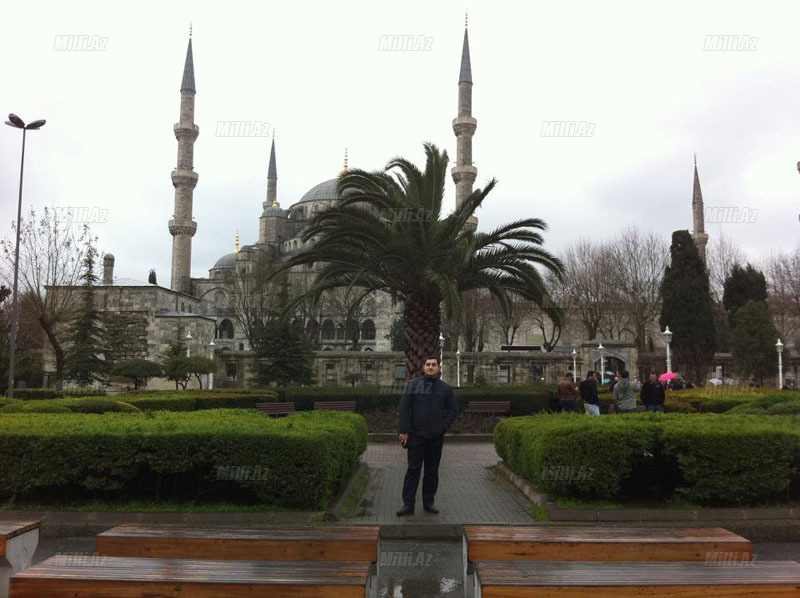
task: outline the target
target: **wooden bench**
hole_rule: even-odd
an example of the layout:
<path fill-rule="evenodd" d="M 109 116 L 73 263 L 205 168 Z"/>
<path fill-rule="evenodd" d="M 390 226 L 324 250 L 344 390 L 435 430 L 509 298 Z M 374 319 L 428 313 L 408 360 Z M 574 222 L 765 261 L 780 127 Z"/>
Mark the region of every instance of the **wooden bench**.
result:
<path fill-rule="evenodd" d="M 611 563 L 589 562 L 547 562 L 486 561 L 475 563 L 474 598 L 511 598 L 533 596 L 540 598 L 558 598 L 606 596 L 617 598 L 628 598 L 646 596 L 658 597 L 703 598 L 714 596 L 736 598 L 764 596 L 769 598 L 800 595 L 800 564 L 789 561 L 764 561 L 741 566 L 709 566 L 700 562 L 623 562 Z"/>
<path fill-rule="evenodd" d="M 327 410 L 344 411 L 355 412 L 356 408 L 356 401 L 321 401 L 313 403 L 313 410 Z"/>
<path fill-rule="evenodd" d="M 508 415 L 510 412 L 510 401 L 469 401 L 467 408 L 464 412 L 469 413 L 482 413 Z"/>
<path fill-rule="evenodd" d="M 376 595 L 374 564 L 366 562 L 277 562 L 229 560 L 168 559 L 115 557 L 99 557 L 82 563 L 66 565 L 55 556 L 13 575 L 11 582 L 11 598 L 109 598 L 113 596 L 128 598 L 151 598 L 173 596 L 185 596 L 195 598 L 251 598 L 255 597 L 306 598 L 362 598 Z"/>
<path fill-rule="evenodd" d="M 235 560 L 276 561 L 378 561 L 379 526 L 324 526 L 260 527 L 220 526 L 206 527 L 171 525 L 150 526 L 128 524 L 119 526 L 99 534 L 96 539 L 96 549 L 99 555 L 121 557 L 228 559 Z"/>
<path fill-rule="evenodd" d="M 41 521 L 0 521 L 0 598 L 7 598 L 9 589 L 9 580 L 13 574 L 29 566 L 38 544 L 40 532 Z"/>
<path fill-rule="evenodd" d="M 269 403 L 259 403 L 255 405 L 257 409 L 271 416 L 281 416 L 293 413 L 295 413 L 295 407 L 293 402 L 273 402 Z"/>
<path fill-rule="evenodd" d="M 752 552 L 752 544 L 747 539 L 721 528 L 693 528 L 683 529 L 642 527 L 536 526 L 464 526 L 464 538 L 466 555 L 469 561 L 696 561 L 705 561 L 710 553 L 737 553 L 748 560 Z"/>

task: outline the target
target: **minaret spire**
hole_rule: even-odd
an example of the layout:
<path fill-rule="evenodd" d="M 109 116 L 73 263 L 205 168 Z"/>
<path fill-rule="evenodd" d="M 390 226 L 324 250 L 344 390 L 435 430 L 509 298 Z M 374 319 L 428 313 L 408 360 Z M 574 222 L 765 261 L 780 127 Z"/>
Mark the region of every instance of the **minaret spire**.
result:
<path fill-rule="evenodd" d="M 278 177 L 277 172 L 275 147 L 274 128 L 270 154 L 267 181 L 267 201 L 265 206 L 274 207 L 278 207 L 279 205 L 277 201 L 277 181 Z"/>
<path fill-rule="evenodd" d="M 193 191 L 199 179 L 193 168 L 193 153 L 194 143 L 199 133 L 199 128 L 194 123 L 194 106 L 196 90 L 195 83 L 192 47 L 191 30 L 190 25 L 190 34 L 185 61 L 181 86 L 181 98 L 179 122 L 174 125 L 174 133 L 178 142 L 178 155 L 177 166 L 172 172 L 171 177 L 175 192 L 173 217 L 167 225 L 173 238 L 172 257 L 171 289 L 185 293 L 191 293 L 191 245 L 197 226 L 192 217 Z"/>
<path fill-rule="evenodd" d="M 704 264 L 706 264 L 706 246 L 709 238 L 704 227 L 704 205 L 697 167 L 696 154 L 694 155 L 694 172 L 692 202 L 693 226 L 693 239 L 701 259 Z"/>
<path fill-rule="evenodd" d="M 472 138 L 477 126 L 477 120 L 472 117 L 472 77 L 467 24 L 469 24 L 465 15 L 465 27 L 458 85 L 458 113 L 452 124 L 457 140 L 456 164 L 451 171 L 453 179 L 456 185 L 456 207 L 460 206 L 472 192 L 472 187 L 477 175 L 477 169 L 473 166 L 472 157 Z M 474 230 L 477 226 L 477 218 L 472 215 L 466 224 Z"/>

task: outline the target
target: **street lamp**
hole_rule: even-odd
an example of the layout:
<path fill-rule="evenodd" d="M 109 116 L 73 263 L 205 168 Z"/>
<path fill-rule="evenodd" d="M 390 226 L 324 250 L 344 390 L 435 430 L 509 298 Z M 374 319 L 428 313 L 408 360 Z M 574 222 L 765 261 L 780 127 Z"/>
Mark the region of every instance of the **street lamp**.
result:
<path fill-rule="evenodd" d="M 671 363 L 670 344 L 672 337 L 672 333 L 667 325 L 665 329 L 662 333 L 665 339 L 666 345 L 666 363 L 667 373 L 672 373 Z"/>
<path fill-rule="evenodd" d="M 601 372 L 600 377 L 600 383 L 603 384 L 604 382 L 605 369 L 604 366 L 604 356 L 603 352 L 605 348 L 603 347 L 602 343 L 599 343 L 598 348 L 600 355 L 600 368 Z"/>
<path fill-rule="evenodd" d="M 577 357 L 577 352 L 575 348 L 574 347 L 572 351 L 573 365 L 573 373 L 574 379 L 577 383 L 578 378 L 577 371 L 576 359 Z"/>
<path fill-rule="evenodd" d="M 212 363 L 214 362 L 214 351 L 215 345 L 214 341 L 213 336 L 209 344 L 210 356 Z M 213 390 L 214 374 L 213 369 L 209 374 L 208 385 L 208 390 Z"/>
<path fill-rule="evenodd" d="M 460 350 L 457 349 L 456 353 L 457 367 L 457 387 L 460 387 Z"/>
<path fill-rule="evenodd" d="M 782 358 L 782 354 L 784 347 L 784 345 L 779 338 L 775 346 L 778 354 L 778 388 L 779 390 L 783 388 L 783 373 Z"/>
<path fill-rule="evenodd" d="M 11 113 L 5 124 L 23 131 L 18 206 L 16 225 L 16 239 L 14 263 L 14 272 L 12 298 L 12 311 L 9 338 L 9 359 L 7 396 L 13 399 L 16 341 L 18 329 L 19 313 L 18 288 L 18 280 L 21 213 L 25 148 L 26 134 L 27 130 L 37 130 L 46 124 L 46 120 L 37 120 L 26 125 L 17 115 Z"/>
<path fill-rule="evenodd" d="M 187 347 L 186 358 L 190 357 L 190 343 L 193 339 L 193 338 L 190 331 L 186 335 L 185 339 L 187 342 Z"/>
<path fill-rule="evenodd" d="M 443 380 L 443 352 L 444 340 L 445 340 L 443 335 L 440 331 L 439 339 L 440 353 L 440 357 L 439 361 L 440 365 L 440 376 Z"/>

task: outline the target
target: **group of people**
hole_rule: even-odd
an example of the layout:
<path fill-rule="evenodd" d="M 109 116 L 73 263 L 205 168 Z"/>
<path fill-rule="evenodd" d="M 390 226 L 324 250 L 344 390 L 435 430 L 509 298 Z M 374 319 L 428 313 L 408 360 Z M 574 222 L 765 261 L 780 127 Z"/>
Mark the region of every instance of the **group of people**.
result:
<path fill-rule="evenodd" d="M 628 371 L 623 371 L 619 381 L 613 384 L 612 395 L 616 413 L 629 413 L 636 412 L 636 393 L 639 393 L 642 402 L 646 407 L 648 411 L 664 411 L 664 406 L 666 395 L 666 389 L 663 383 L 659 381 L 655 372 L 651 372 L 648 379 L 644 384 L 640 384 L 638 378 L 631 380 Z M 572 372 L 567 372 L 555 391 L 556 405 L 560 411 L 573 412 L 577 411 L 577 401 L 578 395 L 582 399 L 585 413 L 589 415 L 600 415 L 598 391 L 598 372 L 589 371 L 586 378 L 576 388 Z"/>

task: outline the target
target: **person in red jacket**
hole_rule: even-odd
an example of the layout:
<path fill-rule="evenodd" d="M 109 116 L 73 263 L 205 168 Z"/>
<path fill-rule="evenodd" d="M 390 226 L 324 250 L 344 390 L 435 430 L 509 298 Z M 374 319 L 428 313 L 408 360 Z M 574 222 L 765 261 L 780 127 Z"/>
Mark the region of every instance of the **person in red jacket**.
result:
<path fill-rule="evenodd" d="M 562 380 L 559 384 L 556 393 L 562 413 L 564 411 L 577 411 L 577 392 L 573 380 L 573 376 L 571 372 L 567 372 Z"/>

